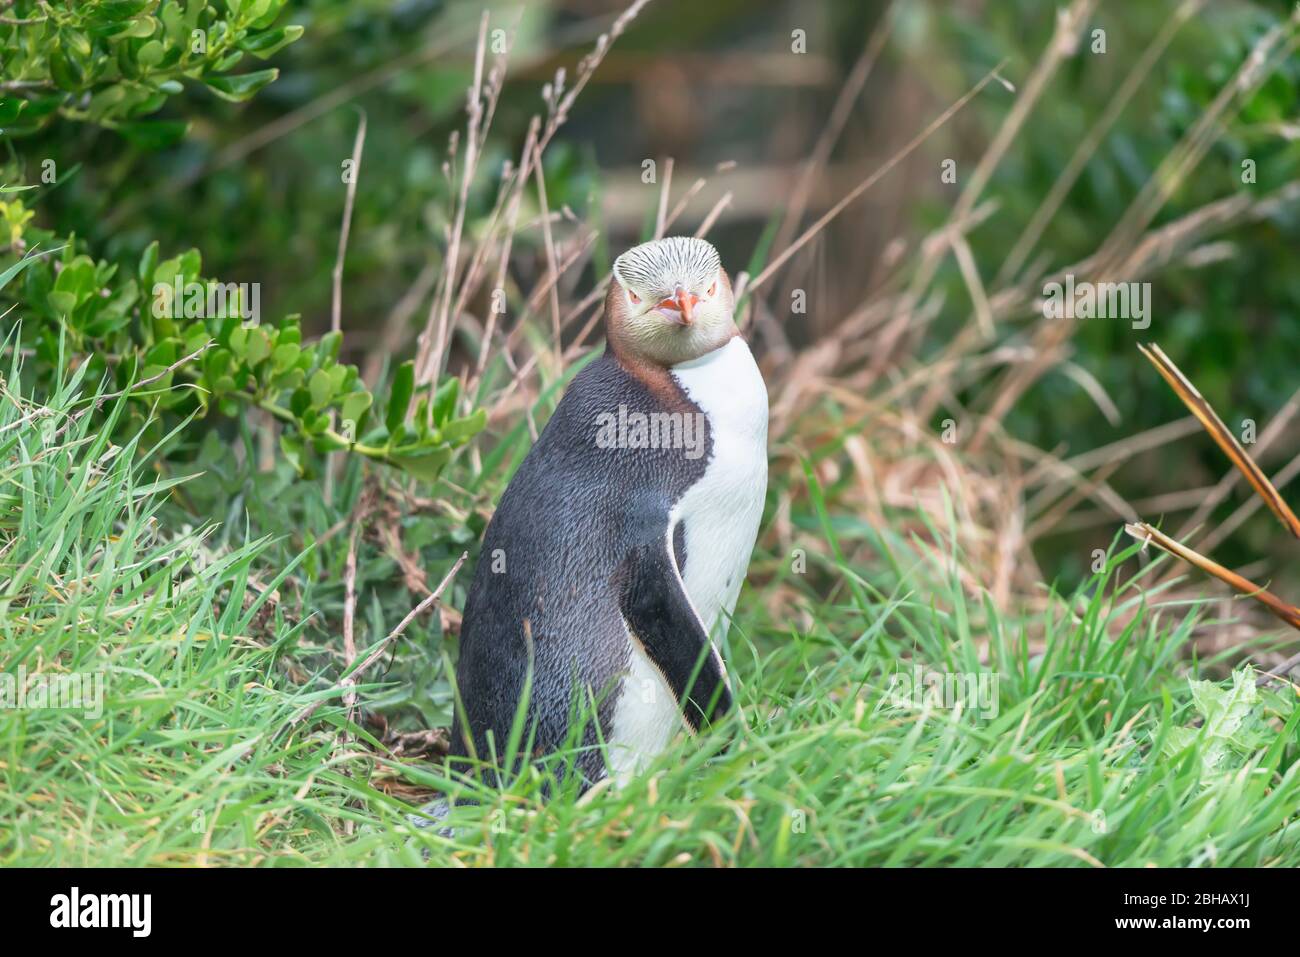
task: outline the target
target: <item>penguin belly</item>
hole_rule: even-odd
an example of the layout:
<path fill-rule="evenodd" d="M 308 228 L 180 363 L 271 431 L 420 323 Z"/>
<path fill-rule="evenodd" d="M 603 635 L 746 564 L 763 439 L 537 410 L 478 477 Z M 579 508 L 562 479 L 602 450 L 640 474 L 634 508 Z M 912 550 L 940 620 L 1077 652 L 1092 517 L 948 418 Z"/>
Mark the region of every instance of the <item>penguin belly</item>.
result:
<path fill-rule="evenodd" d="M 768 399 L 764 381 L 745 341 L 737 335 L 723 347 L 696 360 L 673 367 L 672 373 L 688 396 L 707 417 L 713 450 L 703 476 L 686 490 L 670 512 L 670 529 L 680 523 L 684 528 L 686 563 L 682 573 L 685 589 L 715 645 L 724 636 L 752 555 L 766 494 Z"/>
<path fill-rule="evenodd" d="M 678 571 L 687 595 L 716 650 L 737 600 L 757 535 L 766 492 L 768 399 L 764 382 L 746 342 L 737 335 L 724 346 L 696 360 L 672 367 L 673 378 L 706 418 L 713 448 L 703 473 L 681 496 L 670 511 L 668 538 L 671 543 L 679 535 L 684 542 L 685 568 Z M 614 712 L 609 740 L 609 773 L 620 783 L 639 773 L 664 748 L 683 723 L 680 709 L 662 676 L 629 632 L 628 663 Z"/>
<path fill-rule="evenodd" d="M 665 679 L 628 631 L 628 664 L 622 679 L 607 742 L 607 765 L 609 774 L 620 788 L 639 773 L 653 758 L 664 750 L 674 734 L 683 723 L 677 702 Z"/>

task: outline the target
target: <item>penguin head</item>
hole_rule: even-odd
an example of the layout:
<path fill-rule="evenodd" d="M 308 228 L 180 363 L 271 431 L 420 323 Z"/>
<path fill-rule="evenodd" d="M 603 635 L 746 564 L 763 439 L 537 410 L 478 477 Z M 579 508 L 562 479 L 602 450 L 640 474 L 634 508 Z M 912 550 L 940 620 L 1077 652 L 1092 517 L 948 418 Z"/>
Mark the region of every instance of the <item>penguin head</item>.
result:
<path fill-rule="evenodd" d="M 606 300 L 606 336 L 618 354 L 667 367 L 699 357 L 722 346 L 736 334 L 732 288 L 716 249 L 704 239 L 689 237 L 669 237 L 638 245 L 620 255 L 613 265 L 613 281 Z"/>

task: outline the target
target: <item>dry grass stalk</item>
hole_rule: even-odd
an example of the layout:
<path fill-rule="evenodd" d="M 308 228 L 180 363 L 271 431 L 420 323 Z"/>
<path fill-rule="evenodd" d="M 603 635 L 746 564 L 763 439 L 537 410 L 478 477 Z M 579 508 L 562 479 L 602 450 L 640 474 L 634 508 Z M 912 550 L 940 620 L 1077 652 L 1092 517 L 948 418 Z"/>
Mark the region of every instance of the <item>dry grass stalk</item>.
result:
<path fill-rule="evenodd" d="M 1263 500 L 1257 497 L 1245 501 L 1219 526 L 1212 531 L 1200 544 L 1205 550 L 1211 550 L 1239 528 L 1241 524 L 1263 505 Z M 1274 486 L 1284 486 L 1300 473 L 1300 455 L 1297 455 L 1282 469 L 1272 477 L 1271 481 Z"/>
<path fill-rule="evenodd" d="M 367 124 L 366 115 L 361 112 L 350 162 L 350 175 L 347 185 L 344 209 L 335 264 L 332 273 L 331 330 L 335 332 L 341 331 L 342 295 L 342 284 L 344 263 L 348 244 L 360 166 L 365 141 Z"/>
<path fill-rule="evenodd" d="M 1197 503 L 1195 510 L 1175 535 L 1180 540 L 1189 535 L 1205 521 L 1216 507 L 1226 498 L 1241 477 L 1241 472 L 1232 469 Z M 1255 445 L 1256 455 L 1263 455 L 1300 410 L 1300 389 L 1297 389 L 1261 432 Z M 1274 481 L 1275 486 L 1285 484 L 1286 479 L 1279 478 Z M 1259 499 L 1252 499 L 1251 503 L 1258 503 Z"/>
<path fill-rule="evenodd" d="M 1076 0 L 1069 8 L 1058 14 L 1057 27 L 1047 47 L 962 191 L 949 218 L 949 226 L 966 220 L 973 211 L 981 193 L 1063 60 L 1077 48 L 1078 34 L 1095 4 L 1095 0 Z M 896 317 L 885 329 L 883 344 L 874 357 L 871 367 L 873 374 L 880 374 L 905 332 L 913 325 L 914 314 L 931 283 L 946 252 L 946 247 L 936 243 L 926 249 L 900 302 Z M 992 310 L 989 308 L 973 262 L 963 263 L 953 240 L 958 233 L 954 230 L 940 232 L 950 240 L 970 290 L 980 337 L 985 341 L 991 340 Z M 982 431 L 975 436 L 973 443 L 976 447 L 983 441 L 986 432 Z M 998 75 L 1005 61 L 991 75 L 1005 84 Z M 971 285 L 972 272 L 977 280 Z"/>
<path fill-rule="evenodd" d="M 1126 524 L 1125 531 L 1137 540 L 1151 543 L 1223 582 L 1245 596 L 1253 598 L 1279 619 L 1293 628 L 1300 629 L 1300 609 L 1283 601 L 1262 586 L 1256 584 L 1182 544 L 1145 522 Z"/>
<path fill-rule="evenodd" d="M 1195 387 L 1159 347 L 1153 344 L 1149 346 L 1139 345 L 1141 351 L 1195 416 L 1233 464 L 1246 478 L 1256 492 L 1293 536 L 1300 537 L 1300 520 L 1258 467 Z"/>
<path fill-rule="evenodd" d="M 485 10 L 481 17 L 475 52 L 474 77 L 467 100 L 467 130 L 465 159 L 446 257 L 441 297 L 431 307 L 415 368 L 417 384 L 429 384 L 431 394 L 436 386 L 447 338 L 453 288 L 456 284 L 458 261 L 470 186 L 477 170 L 480 143 L 479 132 L 484 113 L 482 98 L 484 60 L 486 48 L 489 13 Z M 430 346 L 430 335 L 436 323 L 436 340 Z M 430 425 L 432 425 L 432 401 L 427 404 Z"/>
<path fill-rule="evenodd" d="M 341 687 L 349 687 L 365 671 L 378 661 L 396 639 L 401 636 L 412 621 L 434 604 L 449 585 L 468 557 L 468 553 L 462 553 L 436 588 L 413 608 L 384 639 L 377 644 L 369 655 L 347 676 L 339 683 Z M 313 715 L 328 699 L 323 697 L 306 706 L 286 722 L 286 727 L 299 725 Z"/>
<path fill-rule="evenodd" d="M 674 162 L 673 157 L 666 157 L 663 164 L 663 177 L 656 214 L 656 223 L 653 238 L 657 239 L 663 238 L 665 234 L 668 200 L 670 195 Z"/>
<path fill-rule="evenodd" d="M 518 188 L 511 190 L 509 209 L 505 232 L 502 240 L 494 289 L 504 291 L 510 256 L 517 224 L 523 185 L 520 179 Z M 489 309 L 487 323 L 476 364 L 473 382 L 476 387 L 485 369 L 491 347 L 497 312 L 494 307 Z M 540 118 L 535 116 L 530 123 L 520 162 L 521 169 L 535 149 L 540 129 Z"/>
<path fill-rule="evenodd" d="M 885 163 L 847 194 L 816 221 L 759 273 L 748 286 L 748 291 L 754 291 L 781 268 L 785 263 L 820 232 L 848 206 L 879 181 L 918 148 L 983 90 L 994 78 L 998 68 L 990 71 L 957 101 L 945 110 Z"/>
<path fill-rule="evenodd" d="M 542 169 L 539 144 L 535 149 L 536 160 L 533 167 L 535 175 L 539 202 L 541 207 L 543 242 L 546 256 L 547 276 L 544 285 L 549 295 L 550 310 L 552 322 L 552 343 L 556 370 L 560 367 L 562 342 L 561 331 L 561 321 L 557 285 L 560 275 L 557 266 L 557 255 L 551 227 L 549 206 Z"/>
<path fill-rule="evenodd" d="M 1300 536 L 1300 525 L 1294 513 L 1194 386 L 1156 344 L 1139 348 L 1251 485 L 1259 497 L 1248 504 L 1257 506 L 1261 501 L 1268 505 L 1282 524 L 1294 535 Z M 1126 533 L 1144 542 L 1154 542 L 1157 546 L 1255 600 L 1281 621 L 1300 631 L 1300 609 L 1287 603 L 1241 574 L 1226 568 L 1145 522 L 1136 522 L 1125 525 Z M 1260 676 L 1260 683 L 1287 670 L 1300 661 L 1299 655 Z M 1227 534 L 1221 525 L 1206 547 L 1211 547 Z M 1220 482 L 1218 488 L 1226 488 L 1228 483 Z"/>

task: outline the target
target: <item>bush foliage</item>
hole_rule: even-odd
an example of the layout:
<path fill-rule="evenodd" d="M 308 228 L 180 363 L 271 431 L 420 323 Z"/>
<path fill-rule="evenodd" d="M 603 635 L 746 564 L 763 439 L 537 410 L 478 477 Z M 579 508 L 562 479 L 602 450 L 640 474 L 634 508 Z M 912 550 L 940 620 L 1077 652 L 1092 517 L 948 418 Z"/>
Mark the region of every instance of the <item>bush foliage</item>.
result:
<path fill-rule="evenodd" d="M 120 387 L 147 378 L 155 388 L 117 426 L 129 433 L 148 423 L 161 433 L 179 417 L 204 419 L 213 411 L 235 418 L 257 407 L 283 423 L 280 451 L 302 474 L 311 473 L 313 455 L 343 450 L 432 479 L 456 450 L 484 426 L 483 411 L 458 416 L 458 380 L 448 379 L 433 393 L 417 394 L 410 364 L 398 368 L 392 390 L 381 398 L 383 416 L 371 414 L 375 399 L 354 366 L 339 362 L 341 334 L 335 331 L 305 343 L 298 314 L 261 323 L 259 285 L 226 283 L 201 276 L 201 256 L 197 248 L 162 260 L 158 241 L 150 242 L 138 260 L 95 258 L 87 243 L 36 226 L 23 195 L 42 184 L 9 185 L 0 208 L 8 240 L 7 267 L 30 255 L 19 283 L 6 290 L 25 326 L 22 341 L 35 351 L 36 362 L 26 366 L 47 388 L 64 366 L 87 366 L 92 381 L 107 379 Z M 91 122 L 116 132 L 136 146 L 152 149 L 170 145 L 188 129 L 186 121 L 148 120 L 185 81 L 200 82 L 223 100 L 244 102 L 277 77 L 275 68 L 232 74 L 245 55 L 266 59 L 302 34 L 301 26 L 273 27 L 285 0 L 229 0 L 224 4 L 122 0 L 106 3 L 16 6 L 15 16 L 47 10 L 27 23 L 6 26 L 9 88 L 23 91 L 0 105 L 9 136 L 21 137 L 56 122 Z M 57 165 L 48 186 L 57 186 Z"/>

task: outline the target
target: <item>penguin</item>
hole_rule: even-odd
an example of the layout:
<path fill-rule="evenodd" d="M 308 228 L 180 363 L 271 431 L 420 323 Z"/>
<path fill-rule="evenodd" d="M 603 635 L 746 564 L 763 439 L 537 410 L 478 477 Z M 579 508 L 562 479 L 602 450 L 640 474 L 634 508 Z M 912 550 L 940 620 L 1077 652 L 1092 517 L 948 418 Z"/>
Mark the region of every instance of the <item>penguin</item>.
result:
<path fill-rule="evenodd" d="M 630 248 L 615 260 L 604 309 L 605 351 L 576 375 L 546 426 L 505 490 L 487 530 L 462 616 L 450 756 L 453 768 L 500 759 L 526 690 L 526 736 L 536 760 L 571 743 L 571 722 L 587 708 L 575 764 L 584 790 L 608 775 L 621 785 L 638 773 L 682 729 L 694 734 L 733 708 L 730 681 L 718 648 L 734 610 L 758 532 L 766 494 L 768 401 L 764 380 L 734 320 L 733 289 L 714 246 L 701 238 L 669 237 Z"/>

